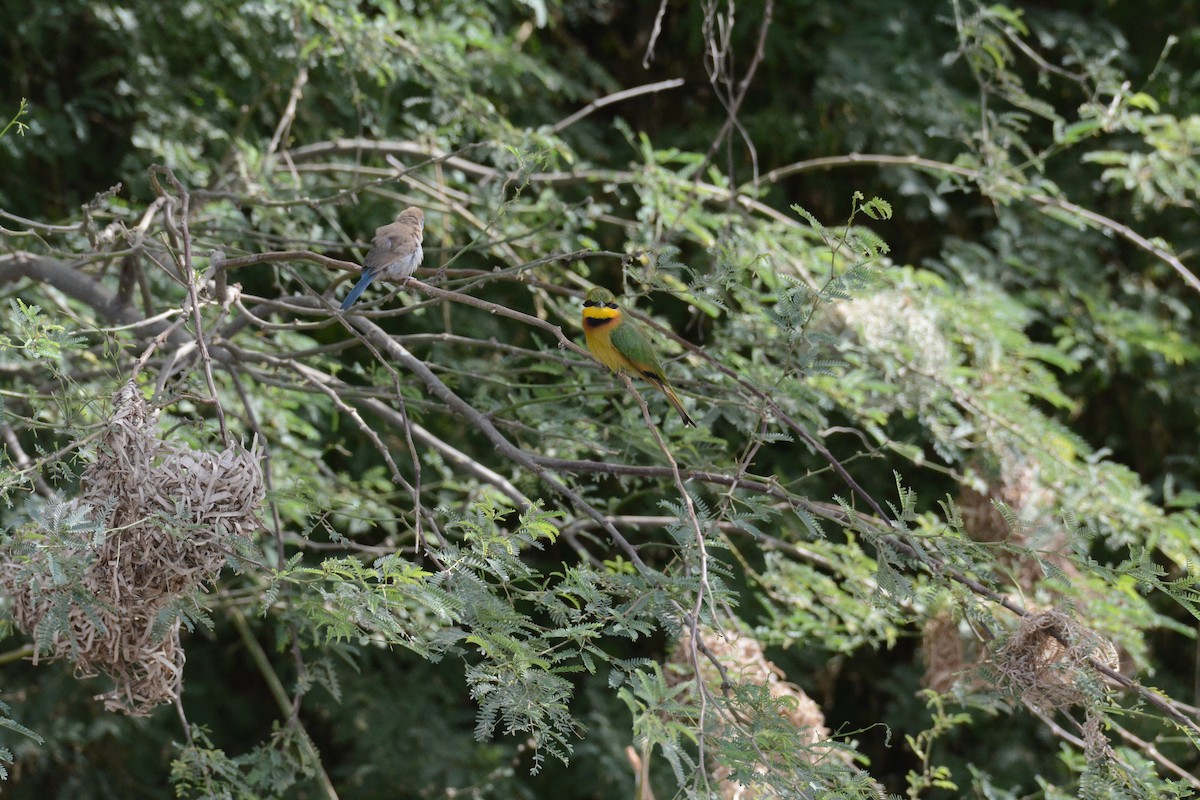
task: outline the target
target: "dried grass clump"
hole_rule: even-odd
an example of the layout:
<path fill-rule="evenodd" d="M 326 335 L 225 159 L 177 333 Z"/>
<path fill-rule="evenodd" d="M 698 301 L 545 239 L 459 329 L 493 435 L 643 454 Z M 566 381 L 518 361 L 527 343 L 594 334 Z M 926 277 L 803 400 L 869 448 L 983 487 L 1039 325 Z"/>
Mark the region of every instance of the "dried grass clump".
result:
<path fill-rule="evenodd" d="M 785 717 L 799 731 L 806 746 L 830 739 L 821 708 L 797 685 L 787 682 L 785 674 L 774 664 L 766 658 L 760 643 L 752 637 L 734 632 L 718 633 L 705 628 L 701 633 L 701 640 L 708 650 L 722 665 L 730 682 L 766 686 L 772 697 L 787 699 Z M 717 783 L 722 800 L 763 800 L 776 796 L 768 787 L 757 785 L 743 785 L 730 779 L 732 769 L 718 764 L 710 773 Z M 680 637 L 671 659 L 676 668 L 668 672 L 668 682 L 674 685 L 693 680 L 694 673 L 690 659 L 691 635 L 685 631 Z M 709 690 L 718 695 L 722 694 L 722 676 L 720 670 L 701 652 L 699 660 L 700 677 Z M 811 764 L 831 758 L 849 762 L 852 756 L 846 750 L 825 746 L 816 746 L 806 750 L 801 756 Z M 716 736 L 722 735 L 724 724 L 718 722 Z M 756 771 L 765 774 L 767 767 L 761 764 Z"/>
<path fill-rule="evenodd" d="M 1001 453 L 999 473 L 988 480 L 985 487 L 963 486 L 957 500 L 965 530 L 974 540 L 982 542 L 1005 542 L 1019 548 L 1033 548 L 1038 554 L 1014 552 L 1004 548 L 998 552 L 998 558 L 1013 575 L 1017 586 L 1027 595 L 1034 593 L 1041 582 L 1047 566 L 1056 570 L 1068 580 L 1079 573 L 1065 552 L 1070 544 L 1066 529 L 1056 523 L 1053 492 L 1046 486 L 1037 465 L 1012 453 Z M 1011 510 L 1018 524 L 1013 529 L 992 500 L 1000 500 Z"/>
<path fill-rule="evenodd" d="M 923 645 L 922 650 L 926 664 L 926 668 L 922 682 L 924 686 L 939 693 L 949 692 L 964 673 L 968 664 L 965 644 L 959 630 L 957 622 L 949 611 L 943 611 L 928 620 L 923 629 Z"/>
<path fill-rule="evenodd" d="M 1075 705 L 1086 705 L 1091 695 L 1088 684 L 1096 674 L 1088 663 L 1089 657 L 1112 669 L 1118 668 L 1117 652 L 1111 643 L 1085 628 L 1067 615 L 1058 611 L 1044 611 L 1021 618 L 1018 627 L 992 659 L 991 665 L 1004 683 L 1013 688 L 1019 698 L 1033 708 L 1049 712 Z"/>
<path fill-rule="evenodd" d="M 234 445 L 219 453 L 199 452 L 159 437 L 157 413 L 150 412 L 135 385 L 130 382 L 114 396 L 114 410 L 94 461 L 82 475 L 80 496 L 69 504 L 70 516 L 90 519 L 97 534 L 89 538 L 70 536 L 46 528 L 27 531 L 0 554 L 0 586 L 12 596 L 15 623 L 36 637 L 39 654 L 50 659 L 70 658 L 79 677 L 109 676 L 115 688 L 100 696 L 108 710 L 140 716 L 178 697 L 185 655 L 180 642 L 180 608 L 194 601 L 194 594 L 217 575 L 237 538 L 245 538 L 259 526 L 258 512 L 265 494 L 259 452 Z"/>
<path fill-rule="evenodd" d="M 936 379 L 946 374 L 955 365 L 955 355 L 943 332 L 941 315 L 935 307 L 910 291 L 899 289 L 882 291 L 870 296 L 861 296 L 831 307 L 828 324 L 850 330 L 878 362 L 896 392 L 889 400 L 879 400 L 889 409 L 924 409 L 939 401 L 942 392 Z"/>

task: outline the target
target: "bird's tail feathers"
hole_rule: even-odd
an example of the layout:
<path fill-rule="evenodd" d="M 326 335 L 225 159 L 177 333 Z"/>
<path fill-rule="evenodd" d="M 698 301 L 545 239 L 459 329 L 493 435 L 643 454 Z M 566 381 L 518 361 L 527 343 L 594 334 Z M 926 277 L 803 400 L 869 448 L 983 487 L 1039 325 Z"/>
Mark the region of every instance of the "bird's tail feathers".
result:
<path fill-rule="evenodd" d="M 657 382 L 658 386 L 664 393 L 670 403 L 679 414 L 685 426 L 693 427 L 697 427 L 696 423 L 690 416 L 685 409 L 680 399 L 669 384 L 665 382 Z"/>
<path fill-rule="evenodd" d="M 364 271 L 363 275 L 347 296 L 341 305 L 341 310 L 344 311 L 350 308 L 353 304 L 362 294 L 375 277 L 373 273 L 369 271 Z"/>

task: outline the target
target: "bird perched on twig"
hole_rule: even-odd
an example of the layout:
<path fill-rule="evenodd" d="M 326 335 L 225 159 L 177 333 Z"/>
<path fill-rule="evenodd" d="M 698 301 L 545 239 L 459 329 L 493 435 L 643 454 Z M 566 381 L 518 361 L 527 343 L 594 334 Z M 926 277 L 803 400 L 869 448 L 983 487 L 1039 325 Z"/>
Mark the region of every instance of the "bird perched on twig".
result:
<path fill-rule="evenodd" d="M 587 291 L 582 313 L 585 338 L 589 349 L 598 360 L 614 372 L 621 370 L 642 376 L 661 390 L 687 426 L 695 427 L 696 423 L 687 413 L 681 401 L 668 382 L 652 346 L 638 322 L 624 317 L 612 293 L 605 288 L 595 287 Z"/>
<path fill-rule="evenodd" d="M 343 311 L 349 309 L 373 280 L 378 279 L 400 282 L 410 277 L 422 261 L 423 254 L 422 247 L 424 216 L 420 208 L 410 207 L 403 210 L 395 221 L 376 229 L 371 248 L 364 261 L 362 276 L 340 306 Z"/>

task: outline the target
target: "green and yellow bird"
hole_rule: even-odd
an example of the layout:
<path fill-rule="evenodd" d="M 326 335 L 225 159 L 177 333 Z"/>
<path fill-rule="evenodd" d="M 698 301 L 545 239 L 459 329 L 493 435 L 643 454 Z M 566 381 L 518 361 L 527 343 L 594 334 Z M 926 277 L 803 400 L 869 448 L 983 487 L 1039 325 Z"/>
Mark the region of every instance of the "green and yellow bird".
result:
<path fill-rule="evenodd" d="M 696 423 L 687 413 L 681 401 L 667 381 L 658 358 L 649 340 L 636 321 L 624 317 L 612 293 L 604 288 L 597 287 L 588 290 L 583 304 L 582 319 L 587 346 L 594 356 L 612 371 L 624 370 L 629 373 L 640 375 L 660 389 L 681 417 L 685 425 L 695 427 Z"/>

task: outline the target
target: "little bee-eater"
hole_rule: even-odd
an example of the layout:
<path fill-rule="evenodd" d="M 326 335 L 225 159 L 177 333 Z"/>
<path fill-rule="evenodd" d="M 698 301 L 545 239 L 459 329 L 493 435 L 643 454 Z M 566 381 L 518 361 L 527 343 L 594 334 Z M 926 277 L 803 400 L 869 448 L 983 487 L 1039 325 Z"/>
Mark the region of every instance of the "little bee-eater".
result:
<path fill-rule="evenodd" d="M 681 417 L 685 425 L 695 427 L 696 423 L 687 413 L 681 401 L 667 381 L 658 358 L 649 340 L 636 321 L 624 317 L 612 293 L 604 288 L 595 287 L 588 291 L 583 305 L 582 316 L 586 342 L 589 349 L 598 360 L 614 372 L 621 370 L 642 376 L 660 389 Z"/>

